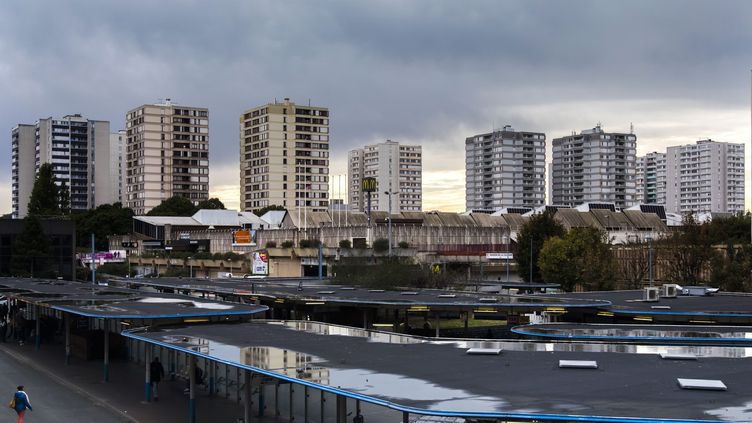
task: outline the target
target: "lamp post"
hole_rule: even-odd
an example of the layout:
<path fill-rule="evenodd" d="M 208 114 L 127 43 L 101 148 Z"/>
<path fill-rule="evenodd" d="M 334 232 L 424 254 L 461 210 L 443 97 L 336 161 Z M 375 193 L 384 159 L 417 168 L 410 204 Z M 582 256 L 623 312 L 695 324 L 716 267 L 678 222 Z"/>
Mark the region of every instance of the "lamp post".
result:
<path fill-rule="evenodd" d="M 192 278 L 193 278 L 192 263 L 192 257 L 188 257 L 190 269 L 189 277 Z"/>
<path fill-rule="evenodd" d="M 233 270 L 232 263 L 231 259 L 229 259 L 225 260 L 229 263 L 230 271 L 230 277 L 232 277 Z"/>
<path fill-rule="evenodd" d="M 392 257 L 392 219 L 391 215 L 392 209 L 392 191 L 386 191 L 384 192 L 388 197 L 388 253 L 388 257 Z"/>
<path fill-rule="evenodd" d="M 653 285 L 653 265 L 652 244 L 652 237 L 648 236 L 645 239 L 647 240 L 649 249 L 649 286 L 652 287 Z"/>

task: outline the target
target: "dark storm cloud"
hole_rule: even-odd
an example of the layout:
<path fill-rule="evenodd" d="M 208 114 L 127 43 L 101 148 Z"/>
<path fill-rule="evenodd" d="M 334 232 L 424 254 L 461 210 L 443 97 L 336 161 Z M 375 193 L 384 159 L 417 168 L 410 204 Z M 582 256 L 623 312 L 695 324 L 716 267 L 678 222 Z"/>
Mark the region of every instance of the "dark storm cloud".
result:
<path fill-rule="evenodd" d="M 748 104 L 752 3 L 745 1 L 642 1 L 620 2 L 592 1 L 385 1 L 379 2 L 325 1 L 140 1 L 118 2 L 88 1 L 51 2 L 11 0 L 0 5 L 0 114 L 7 136 L 17 122 L 31 122 L 43 116 L 82 113 L 91 118 L 111 120 L 113 129 L 122 128 L 126 110 L 168 96 L 180 103 L 210 107 L 212 184 L 225 186 L 237 183 L 238 115 L 249 107 L 284 97 L 331 107 L 334 167 L 340 166 L 348 148 L 383 138 L 424 143 L 427 161 L 435 148 L 435 169 L 462 169 L 463 137 L 508 122 L 521 129 L 547 131 L 549 138 L 605 120 L 625 131 L 629 122 L 660 115 L 662 119 L 681 120 L 686 108 L 696 111 L 736 110 Z M 646 138 L 663 136 L 656 123 L 637 121 L 637 128 L 646 127 Z M 6 173 L 0 179 L 7 195 L 10 175 Z M 9 154 L 2 154 L 0 166 L 9 169 Z"/>

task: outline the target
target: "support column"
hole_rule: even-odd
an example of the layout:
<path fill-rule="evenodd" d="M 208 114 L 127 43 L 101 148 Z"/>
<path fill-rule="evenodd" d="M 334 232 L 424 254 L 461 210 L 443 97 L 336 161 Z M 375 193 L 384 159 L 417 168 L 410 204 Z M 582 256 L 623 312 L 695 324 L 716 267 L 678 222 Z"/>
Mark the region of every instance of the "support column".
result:
<path fill-rule="evenodd" d="M 403 412 L 403 420 L 402 418 L 403 423 L 409 423 L 409 413 L 407 412 Z"/>
<path fill-rule="evenodd" d="M 144 353 L 145 375 L 145 402 L 151 402 L 151 392 L 150 369 L 150 364 L 151 358 L 150 349 L 150 345 L 145 343 L 144 346 Z"/>
<path fill-rule="evenodd" d="M 211 362 L 209 369 L 208 384 L 209 382 L 209 395 L 212 396 L 215 394 L 215 379 L 216 367 L 213 362 L 212 364 Z"/>
<path fill-rule="evenodd" d="M 347 398 L 341 395 L 336 395 L 336 423 L 347 423 Z"/>
<path fill-rule="evenodd" d="M 41 338 L 40 329 L 41 329 L 40 318 L 39 308 L 38 306 L 34 306 L 35 316 L 35 346 L 36 350 L 40 349 L 41 342 Z"/>
<path fill-rule="evenodd" d="M 309 395 L 308 391 L 309 389 L 307 385 L 305 385 L 304 388 L 304 396 L 303 394 L 304 402 L 304 423 L 308 423 L 308 402 L 307 400 Z"/>
<path fill-rule="evenodd" d="M 464 331 L 465 335 L 467 335 L 469 324 L 469 319 L 470 311 L 466 311 L 464 314 Z"/>
<path fill-rule="evenodd" d="M 435 313 L 435 336 L 437 339 L 440 335 L 440 318 L 438 313 Z"/>
<path fill-rule="evenodd" d="M 104 350 L 103 354 L 104 358 L 104 381 L 107 382 L 109 381 L 109 324 L 110 322 L 106 319 L 103 320 L 104 344 Z"/>
<path fill-rule="evenodd" d="M 252 409 L 252 389 L 251 391 L 252 376 L 251 372 L 247 370 L 244 370 L 244 385 L 243 389 L 244 409 L 244 423 L 249 423 L 251 419 Z"/>
<path fill-rule="evenodd" d="M 295 385 L 292 383 L 290 383 L 289 390 L 289 401 L 288 406 L 289 404 L 288 422 L 293 422 L 294 420 L 294 389 Z"/>
<path fill-rule="evenodd" d="M 67 366 L 70 362 L 71 350 L 71 341 L 70 337 L 71 327 L 71 319 L 70 315 L 66 313 L 64 316 L 65 334 L 65 363 Z"/>
<path fill-rule="evenodd" d="M 196 382 L 195 376 L 196 366 L 196 361 L 195 357 L 191 355 L 189 358 L 189 409 L 188 411 L 189 423 L 195 423 L 196 419 L 195 412 L 196 405 L 195 407 Z"/>
<path fill-rule="evenodd" d="M 363 311 L 363 329 L 366 330 L 368 329 L 368 311 L 369 310 L 365 309 Z"/>

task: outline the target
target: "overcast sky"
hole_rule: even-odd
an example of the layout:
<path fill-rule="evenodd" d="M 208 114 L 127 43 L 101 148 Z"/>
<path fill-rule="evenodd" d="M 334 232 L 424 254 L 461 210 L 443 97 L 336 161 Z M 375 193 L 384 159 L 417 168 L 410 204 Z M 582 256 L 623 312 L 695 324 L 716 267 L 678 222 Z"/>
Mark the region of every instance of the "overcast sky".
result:
<path fill-rule="evenodd" d="M 285 97 L 331 108 L 331 175 L 345 174 L 347 150 L 386 139 L 423 145 L 424 210 L 464 211 L 464 138 L 508 124 L 519 130 L 543 131 L 549 140 L 602 123 L 606 131 L 628 131 L 632 122 L 638 138 L 638 155 L 705 138 L 750 144 L 750 68 L 752 64 L 752 1 L 408 1 L 191 1 L 187 0 L 65 1 L 4 0 L 0 5 L 0 122 L 6 138 L 0 151 L 0 214 L 10 212 L 10 132 L 17 123 L 31 123 L 41 117 L 80 113 L 92 119 L 111 120 L 112 130 L 123 129 L 126 110 L 167 97 L 178 103 L 210 108 L 210 195 L 219 197 L 230 207 L 238 207 L 239 114 L 251 107 Z"/>

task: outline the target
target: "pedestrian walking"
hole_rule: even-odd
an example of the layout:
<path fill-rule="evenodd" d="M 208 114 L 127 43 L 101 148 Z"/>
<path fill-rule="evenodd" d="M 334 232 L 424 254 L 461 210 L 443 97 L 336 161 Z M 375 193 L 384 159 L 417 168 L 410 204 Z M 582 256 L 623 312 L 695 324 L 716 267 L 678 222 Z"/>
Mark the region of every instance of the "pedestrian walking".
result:
<path fill-rule="evenodd" d="M 23 423 L 25 413 L 27 409 L 33 411 L 32 407 L 29 400 L 28 394 L 24 390 L 24 385 L 18 386 L 13 398 L 9 406 L 16 411 L 18 418 L 16 423 Z"/>
<path fill-rule="evenodd" d="M 164 369 L 158 357 L 154 357 L 153 361 L 150 364 L 150 378 L 154 399 L 154 401 L 158 401 L 158 388 L 159 384 L 164 376 Z"/>

